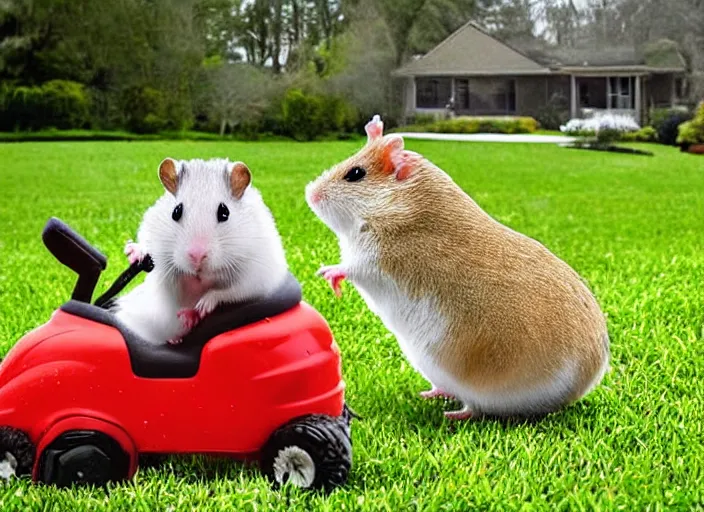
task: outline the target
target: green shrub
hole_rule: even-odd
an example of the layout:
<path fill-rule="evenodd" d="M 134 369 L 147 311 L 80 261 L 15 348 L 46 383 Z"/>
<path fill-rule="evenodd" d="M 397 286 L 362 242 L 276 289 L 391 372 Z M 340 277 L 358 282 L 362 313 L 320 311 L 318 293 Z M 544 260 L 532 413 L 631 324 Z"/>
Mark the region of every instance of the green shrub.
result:
<path fill-rule="evenodd" d="M 678 127 L 683 123 L 692 119 L 692 114 L 685 109 L 655 109 L 650 112 L 651 123 L 658 133 L 658 141 L 662 144 L 675 146 L 678 134 Z"/>
<path fill-rule="evenodd" d="M 673 108 L 670 107 L 666 108 L 654 108 L 650 110 L 649 115 L 650 123 L 657 131 L 660 127 L 668 118 L 674 114 L 678 114 L 687 115 L 691 116 L 688 109 L 684 107 L 677 107 Z"/>
<path fill-rule="evenodd" d="M 50 125 L 60 129 L 72 129 L 85 127 L 90 116 L 90 99 L 83 84 L 64 80 L 52 80 L 42 85 L 43 107 L 47 113 L 51 115 L 52 123 Z"/>
<path fill-rule="evenodd" d="M 679 125 L 678 130 L 677 144 L 688 146 L 689 145 L 704 143 L 704 101 L 699 106 L 693 119 Z"/>
<path fill-rule="evenodd" d="M 658 134 L 656 129 L 652 126 L 646 126 L 635 132 L 630 132 L 622 133 L 621 137 L 621 141 L 626 142 L 656 142 L 658 139 Z"/>
<path fill-rule="evenodd" d="M 357 110 L 342 98 L 338 96 L 320 96 L 320 116 L 324 132 L 349 132 L 354 130 L 359 118 Z"/>
<path fill-rule="evenodd" d="M 167 124 L 166 117 L 166 106 L 162 93 L 154 88 L 148 87 L 132 87 L 125 91 L 122 102 L 127 115 L 126 123 L 129 130 L 136 133 L 147 134 L 156 133 L 166 128 Z"/>
<path fill-rule="evenodd" d="M 413 125 L 400 128 L 400 131 L 424 131 L 436 133 L 466 134 L 487 133 L 517 134 L 524 133 L 534 133 L 538 128 L 538 123 L 534 118 L 524 117 L 488 118 L 474 117 L 459 117 L 455 118 L 436 121 L 432 123 L 424 125 Z"/>
<path fill-rule="evenodd" d="M 541 107 L 534 112 L 533 116 L 542 128 L 546 130 L 554 130 L 556 131 L 570 119 L 569 104 L 568 100 L 563 96 L 558 94 L 554 94 L 545 106 Z"/>
<path fill-rule="evenodd" d="M 411 125 L 426 125 L 434 123 L 437 119 L 436 115 L 432 114 L 425 114 L 419 113 L 421 114 L 414 114 L 408 117 L 408 123 Z"/>
<path fill-rule="evenodd" d="M 282 126 L 288 136 L 300 141 L 304 141 L 313 140 L 315 137 L 323 132 L 323 122 L 321 114 L 322 107 L 320 99 L 318 97 L 307 95 L 300 89 L 291 89 L 286 92 L 281 106 L 282 112 Z"/>
<path fill-rule="evenodd" d="M 356 109 L 339 96 L 317 95 L 307 94 L 300 89 L 289 89 L 284 96 L 280 106 L 281 112 L 281 120 L 277 130 L 282 134 L 300 141 L 308 141 L 331 132 L 348 132 L 354 130 L 359 120 L 359 115 Z"/>
<path fill-rule="evenodd" d="M 38 130 L 43 128 L 76 129 L 84 128 L 89 125 L 90 111 L 90 99 L 83 85 L 76 82 L 61 80 L 52 80 L 40 86 L 17 86 L 4 84 L 0 91 L 0 130 Z"/>
<path fill-rule="evenodd" d="M 596 134 L 596 138 L 597 144 L 608 145 L 623 139 L 624 133 L 617 129 L 611 128 L 601 128 Z"/>

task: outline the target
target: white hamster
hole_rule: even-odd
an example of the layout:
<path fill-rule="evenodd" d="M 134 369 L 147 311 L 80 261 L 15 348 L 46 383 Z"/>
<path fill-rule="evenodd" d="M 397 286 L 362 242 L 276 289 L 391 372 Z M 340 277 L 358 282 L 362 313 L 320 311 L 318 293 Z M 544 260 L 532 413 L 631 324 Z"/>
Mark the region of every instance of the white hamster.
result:
<path fill-rule="evenodd" d="M 155 266 L 140 285 L 116 301 L 112 310 L 126 326 L 145 339 L 155 343 L 179 343 L 184 335 L 220 304 L 241 302 L 267 295 L 283 281 L 288 272 L 284 249 L 272 215 L 258 191 L 251 186 L 251 172 L 245 164 L 224 159 L 177 161 L 167 157 L 159 166 L 159 177 L 166 191 L 146 212 L 139 229 L 136 243 L 128 242 L 125 251 L 131 264 L 150 254 Z"/>

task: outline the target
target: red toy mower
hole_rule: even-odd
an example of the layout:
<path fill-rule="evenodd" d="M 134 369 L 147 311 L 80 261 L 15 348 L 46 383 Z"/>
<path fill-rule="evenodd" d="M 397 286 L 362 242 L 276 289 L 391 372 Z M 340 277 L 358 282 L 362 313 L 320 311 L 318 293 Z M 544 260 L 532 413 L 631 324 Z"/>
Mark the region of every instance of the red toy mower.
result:
<path fill-rule="evenodd" d="M 121 325 L 106 305 L 141 270 L 149 271 L 150 258 L 131 266 L 105 294 L 91 305 L 93 292 L 107 259 L 61 221 L 52 218 L 44 229 L 43 240 L 52 255 L 79 275 L 71 300 L 60 307 L 45 324 L 28 333 L 10 351 L 0 365 L 0 475 L 31 473 L 33 480 L 63 486 L 76 483 L 99 484 L 133 477 L 140 456 L 152 454 L 210 454 L 259 459 L 262 470 L 277 485 L 288 481 L 301 487 L 329 490 L 346 482 L 351 464 L 350 423 L 354 415 L 345 404 L 339 350 L 324 318 L 301 299 L 300 285 L 292 275 L 273 295 L 257 302 L 223 306 L 204 319 L 177 347 L 149 344 Z"/>

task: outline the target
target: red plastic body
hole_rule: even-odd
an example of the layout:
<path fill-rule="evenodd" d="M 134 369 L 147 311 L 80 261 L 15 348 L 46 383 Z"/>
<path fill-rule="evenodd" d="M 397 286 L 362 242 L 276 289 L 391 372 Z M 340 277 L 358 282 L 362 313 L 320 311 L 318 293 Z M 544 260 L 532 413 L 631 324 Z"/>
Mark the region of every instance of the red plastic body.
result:
<path fill-rule="evenodd" d="M 339 350 L 325 319 L 312 307 L 303 302 L 285 313 L 220 335 L 208 341 L 203 349 L 198 373 L 193 378 L 173 379 L 140 378 L 133 374 L 125 341 L 117 329 L 57 310 L 47 323 L 30 332 L 13 347 L 0 366 L 0 424 L 17 428 L 26 432 L 37 447 L 37 462 L 43 449 L 61 433 L 73 429 L 101 430 L 116 439 L 131 457 L 131 475 L 136 470 L 137 453 L 195 453 L 224 454 L 244 457 L 256 454 L 274 431 L 290 419 L 312 413 L 340 416 L 345 402 Z"/>

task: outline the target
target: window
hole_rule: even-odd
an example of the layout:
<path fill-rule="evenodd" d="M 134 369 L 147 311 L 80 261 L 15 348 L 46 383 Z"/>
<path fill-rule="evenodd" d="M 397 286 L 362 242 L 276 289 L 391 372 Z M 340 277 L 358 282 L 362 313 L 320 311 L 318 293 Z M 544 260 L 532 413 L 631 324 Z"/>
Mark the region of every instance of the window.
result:
<path fill-rule="evenodd" d="M 452 86 L 451 85 L 451 78 L 416 78 L 416 108 L 445 108 L 450 99 Z"/>
<path fill-rule="evenodd" d="M 515 80 L 496 79 L 492 78 L 478 78 L 476 79 L 471 79 L 469 85 L 469 102 L 472 112 L 478 114 L 506 114 L 515 113 L 516 109 L 516 85 Z"/>
<path fill-rule="evenodd" d="M 629 110 L 635 108 L 635 100 L 634 89 L 635 81 L 634 77 L 609 77 L 609 108 L 614 109 L 620 109 Z"/>

